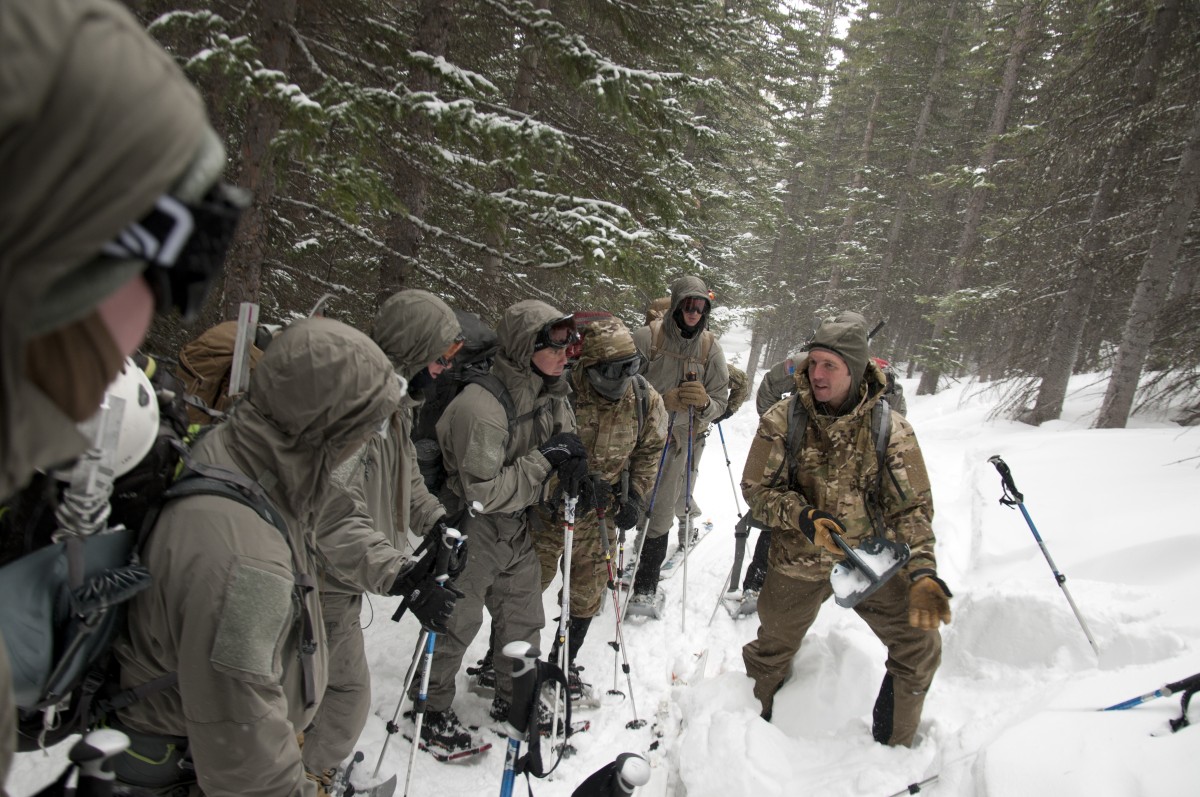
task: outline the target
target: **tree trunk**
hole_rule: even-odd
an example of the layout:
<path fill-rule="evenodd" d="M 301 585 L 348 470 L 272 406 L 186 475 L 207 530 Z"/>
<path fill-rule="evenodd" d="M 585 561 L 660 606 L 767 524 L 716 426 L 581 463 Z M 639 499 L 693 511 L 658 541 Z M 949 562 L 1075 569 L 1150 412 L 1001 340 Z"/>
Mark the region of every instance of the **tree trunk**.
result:
<path fill-rule="evenodd" d="M 1157 10 L 1148 33 L 1146 47 L 1134 73 L 1126 116 L 1119 120 L 1114 142 L 1109 148 L 1083 236 L 1079 244 L 1074 273 L 1066 294 L 1058 309 L 1058 317 L 1034 407 L 1025 420 L 1037 424 L 1060 418 L 1070 376 L 1073 371 L 1094 292 L 1102 255 L 1108 244 L 1108 222 L 1116 211 L 1125 180 L 1125 171 L 1142 140 L 1142 125 L 1137 124 L 1136 113 L 1155 97 L 1158 79 L 1179 15 L 1179 0 L 1166 0 Z"/>
<path fill-rule="evenodd" d="M 380 263 L 378 303 L 406 286 L 425 236 L 418 223 L 425 216 L 429 179 L 411 162 L 401 161 L 395 181 L 402 206 L 395 210 L 387 225 L 386 236 L 387 249 Z M 454 0 L 421 0 L 421 11 L 411 48 L 435 57 L 447 55 Z M 413 67 L 407 83 L 408 90 L 413 93 L 431 93 L 437 90 L 439 83 L 435 75 L 419 67 Z M 415 117 L 409 132 L 413 139 L 420 142 L 433 141 L 432 125 L 424 117 Z"/>
<path fill-rule="evenodd" d="M 837 299 L 837 292 L 840 287 L 842 268 L 839 260 L 844 256 L 847 242 L 852 236 L 856 218 L 856 211 L 859 204 L 856 195 L 865 182 L 866 172 L 869 166 L 875 130 L 876 117 L 882 98 L 882 91 L 877 89 L 874 93 L 868 112 L 865 129 L 859 155 L 858 166 L 854 174 L 848 191 L 849 199 L 847 209 L 837 234 L 832 268 L 822 298 L 822 308 L 833 307 Z"/>
<path fill-rule="evenodd" d="M 282 123 L 281 113 L 273 106 L 273 100 L 265 98 L 256 92 L 247 105 L 245 132 L 241 139 L 239 166 L 235 182 L 253 193 L 253 203 L 242 215 L 225 269 L 222 293 L 223 319 L 236 319 L 241 302 L 258 302 L 262 284 L 262 265 L 270 254 L 270 206 L 276 190 L 276 170 L 270 146 Z M 264 67 L 286 73 L 290 65 L 291 47 L 291 32 L 297 17 L 297 0 L 272 0 L 260 4 L 255 38 L 262 42 L 261 53 Z"/>
<path fill-rule="evenodd" d="M 1193 113 L 1193 124 L 1167 202 L 1160 216 L 1141 271 L 1110 379 L 1095 428 L 1124 428 L 1132 406 L 1138 382 L 1155 329 L 1155 321 L 1169 291 L 1171 273 L 1200 192 L 1200 104 Z"/>
<path fill-rule="evenodd" d="M 959 0 L 954 0 L 949 5 L 946 22 L 936 52 L 934 66 L 929 78 L 927 91 L 918 118 L 899 192 L 894 216 L 888 232 L 886 247 L 877 279 L 877 287 L 871 315 L 875 318 L 881 317 L 886 292 L 885 287 L 889 285 L 890 273 L 895 262 L 911 196 L 913 180 L 917 175 L 935 101 L 944 70 L 950 41 L 959 4 Z"/>
<path fill-rule="evenodd" d="M 521 52 L 510 105 L 513 110 L 521 114 L 528 114 L 532 104 L 532 91 L 541 53 L 537 36 L 530 36 Z M 481 264 L 483 277 L 488 285 L 499 285 L 503 252 L 507 238 L 508 224 L 507 214 L 503 214 L 486 230 L 484 238 L 488 248 L 484 253 Z M 500 176 L 494 188 L 495 192 L 503 192 L 511 189 L 514 184 L 510 174 Z M 548 10 L 551 4 L 549 0 L 536 0 L 534 7 L 538 13 Z"/>
<path fill-rule="evenodd" d="M 761 320 L 755 322 L 752 328 L 752 336 L 747 361 L 745 368 L 749 384 L 753 384 L 754 379 L 762 353 L 764 333 L 763 328 L 767 325 Z"/>
<path fill-rule="evenodd" d="M 1001 88 L 994 105 L 986 143 L 980 156 L 978 170 L 986 176 L 995 165 L 1000 138 L 1005 131 L 1018 83 L 1018 75 L 1033 34 L 1035 15 L 1035 3 L 1027 2 L 1022 7 L 1015 32 L 1006 59 Z M 954 256 L 950 266 L 945 295 L 951 297 L 961 289 L 964 273 L 978 243 L 978 233 L 987 199 L 987 180 L 982 180 L 972 189 L 968 202 L 964 222 Z M 941 374 L 941 363 L 935 358 L 924 367 L 916 395 L 928 395 L 936 392 Z M 940 310 L 935 316 L 933 329 L 930 340 L 933 347 L 943 343 L 942 339 L 952 320 L 952 313 Z"/>

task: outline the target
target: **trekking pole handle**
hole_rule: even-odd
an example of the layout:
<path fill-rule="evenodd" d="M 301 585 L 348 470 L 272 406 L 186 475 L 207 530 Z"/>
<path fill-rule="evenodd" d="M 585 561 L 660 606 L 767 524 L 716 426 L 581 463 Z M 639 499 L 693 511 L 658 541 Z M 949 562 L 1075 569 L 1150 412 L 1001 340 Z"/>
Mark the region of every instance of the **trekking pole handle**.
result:
<path fill-rule="evenodd" d="M 882 319 L 869 331 L 867 336 L 868 342 L 886 325 L 887 321 L 886 319 Z"/>
<path fill-rule="evenodd" d="M 987 460 L 994 466 L 1001 476 L 1003 488 L 1005 492 L 1005 498 L 1001 498 L 1001 503 L 1009 503 L 1006 499 L 1010 494 L 1016 503 L 1023 503 L 1023 495 L 1016 487 L 1009 467 L 999 455 L 994 455 Z"/>

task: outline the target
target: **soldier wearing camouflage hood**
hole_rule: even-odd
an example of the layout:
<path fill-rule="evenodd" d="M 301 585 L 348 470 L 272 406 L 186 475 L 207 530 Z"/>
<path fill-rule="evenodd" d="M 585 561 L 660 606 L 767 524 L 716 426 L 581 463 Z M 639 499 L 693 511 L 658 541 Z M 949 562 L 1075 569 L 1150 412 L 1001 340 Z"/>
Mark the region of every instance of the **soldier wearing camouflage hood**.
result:
<path fill-rule="evenodd" d="M 424 626 L 441 632 L 456 600 L 453 592 L 434 583 L 424 563 L 410 560 L 407 532 L 441 538 L 446 529 L 446 510 L 427 489 L 419 469 L 411 431 L 424 386 L 447 368 L 464 342 L 455 313 L 437 296 L 422 290 L 404 290 L 388 298 L 378 310 L 370 335 L 388 357 L 406 389 L 390 422 L 335 471 L 335 482 L 352 500 L 353 508 L 340 499 L 329 502 L 317 530 L 318 554 L 322 567 L 319 589 L 330 653 L 329 682 L 318 710 L 304 737 L 303 758 L 308 774 L 328 790 L 338 765 L 349 757 L 366 721 L 370 708 L 370 681 L 359 618 L 363 592 L 419 597 L 407 606 Z"/>
<path fill-rule="evenodd" d="M 666 413 L 661 397 L 644 380 L 640 394 L 634 383 L 642 362 L 629 331 L 619 319 L 607 318 L 590 323 L 583 336 L 581 356 L 571 371 L 574 410 L 580 437 L 588 453 L 590 475 L 597 486 L 592 490 L 593 506 L 577 511 L 570 568 L 570 620 L 568 654 L 573 693 L 579 688 L 575 659 L 593 617 L 598 613 L 607 577 L 604 555 L 605 546 L 595 509 L 597 502 L 606 508 L 610 544 L 615 547 L 618 530 L 632 529 L 640 523 L 653 484 L 665 439 Z M 561 528 L 548 528 L 534 537 L 541 566 L 541 584 L 544 591 L 555 578 L 565 544 Z M 556 651 L 551 652 L 550 661 L 556 662 Z"/>
<path fill-rule="evenodd" d="M 742 489 L 752 513 L 773 529 L 766 580 L 758 604 L 761 625 L 756 639 L 743 647 L 743 657 L 766 720 L 771 718 L 775 694 L 791 673 L 792 661 L 822 604 L 832 593 L 830 569 L 845 556 L 830 534 L 837 533 L 855 548 L 864 538 L 883 535 L 908 543 L 912 555 L 904 569 L 854 608 L 888 649 L 886 672 L 874 709 L 873 737 L 882 744 L 911 746 L 926 695 L 941 658 L 940 624 L 950 622 L 949 590 L 936 573 L 931 489 L 923 458 L 911 426 L 894 410 L 884 460 L 889 475 L 880 474 L 870 423 L 872 412 L 886 387 L 885 377 L 867 354 L 867 325 L 860 313 L 846 312 L 822 324 L 809 344 L 805 370 L 796 372 L 796 393 L 791 399 L 774 404 L 763 416 L 743 470 Z M 789 422 L 794 402 L 801 402 L 806 412 L 805 428 L 795 433 L 796 449 L 789 447 Z"/>
<path fill-rule="evenodd" d="M 578 339 L 573 318 L 540 301 L 526 299 L 507 308 L 497 328 L 500 347 L 487 380 L 468 383 L 446 409 L 437 424 L 438 440 L 446 467 L 448 488 L 469 511 L 460 522 L 458 529 L 470 539 L 471 556 L 455 584 L 463 594 L 435 648 L 428 691 L 428 708 L 421 732 L 423 743 L 453 752 L 472 748 L 474 741 L 451 707 L 462 657 L 480 628 L 485 604 L 492 616 L 496 639 L 496 693 L 491 712 L 504 721 L 512 695 L 512 662 L 500 652 L 509 641 L 526 640 L 537 647 L 545 622 L 539 585 L 540 567 L 532 545 L 530 527 L 534 507 L 543 499 L 547 480 L 555 472 L 564 483 L 577 483 L 587 472 L 586 456 L 567 397 L 567 383 L 562 379 L 568 346 Z"/>
<path fill-rule="evenodd" d="M 670 419 L 670 439 L 638 565 L 634 583 L 635 594 L 630 601 L 631 611 L 656 614 L 656 597 L 661 568 L 669 540 L 667 536 L 676 517 L 677 504 L 686 501 L 686 484 L 688 480 L 689 410 L 694 414 L 691 445 L 693 463 L 700 461 L 709 425 L 724 414 L 729 392 L 729 378 L 724 354 L 713 333 L 707 329 L 711 306 L 708 289 L 698 277 L 681 277 L 671 285 L 671 307 L 666 316 L 636 330 L 632 335 L 638 350 L 647 360 L 645 375 L 653 387 L 661 394 Z"/>
<path fill-rule="evenodd" d="M 326 684 L 326 642 L 315 582 L 318 568 L 311 553 L 317 517 L 331 496 L 333 470 L 379 429 L 397 408 L 402 392 L 389 360 L 367 336 L 334 320 L 314 318 L 294 322 L 274 341 L 251 376 L 248 395 L 225 422 L 200 439 L 191 451 L 195 463 L 228 469 L 259 485 L 286 523 L 286 534 L 246 505 L 223 496 L 199 495 L 178 498 L 165 506 L 144 547 L 144 560 L 154 583 L 129 603 L 127 627 L 114 647 L 124 689 L 138 687 L 175 673 L 178 681 L 115 712 L 108 722 L 131 735 L 131 750 L 114 760 L 118 781 L 131 786 L 166 791 L 199 787 L 205 795 L 315 795 L 318 787 L 306 777 L 297 736 L 310 722 Z"/>
<path fill-rule="evenodd" d="M 0 269 L 0 501 L 23 488 L 35 471 L 72 460 L 88 446 L 75 424 L 93 415 L 127 355 L 140 345 L 155 312 L 166 313 L 175 305 L 187 316 L 197 311 L 223 259 L 224 247 L 211 246 L 205 269 L 172 270 L 163 251 L 131 251 L 121 243 L 122 234 L 173 200 L 180 217 L 202 218 L 198 211 L 224 169 L 224 148 L 207 122 L 202 101 L 172 58 L 153 41 L 125 8 L 109 0 L 7 0 L 0 9 Z M 8 668 L 4 645 L 0 643 L 0 795 L 13 746 L 15 710 L 8 700 Z M 215 242 L 212 228 L 197 222 L 190 236 L 176 236 L 186 252 L 194 252 L 193 241 Z"/>

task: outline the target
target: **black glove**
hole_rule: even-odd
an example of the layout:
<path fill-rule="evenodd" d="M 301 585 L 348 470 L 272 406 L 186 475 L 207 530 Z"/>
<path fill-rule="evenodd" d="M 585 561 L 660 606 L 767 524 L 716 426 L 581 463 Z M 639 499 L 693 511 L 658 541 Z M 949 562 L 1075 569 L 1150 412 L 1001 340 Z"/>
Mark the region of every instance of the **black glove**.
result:
<path fill-rule="evenodd" d="M 559 490 L 568 496 L 579 496 L 583 491 L 583 485 L 590 480 L 588 473 L 588 464 L 585 457 L 572 457 L 564 462 L 556 469 L 559 480 Z"/>
<path fill-rule="evenodd" d="M 537 449 L 548 461 L 552 469 L 557 470 L 568 460 L 574 458 L 580 458 L 586 460 L 587 452 L 578 435 L 568 432 L 561 432 L 554 435 Z"/>
<path fill-rule="evenodd" d="M 614 519 L 617 528 L 623 530 L 633 528 L 641 524 L 643 512 L 640 496 L 630 488 L 628 497 L 616 512 Z"/>
<path fill-rule="evenodd" d="M 598 474 L 590 474 L 580 483 L 580 500 L 576 512 L 585 512 L 591 509 L 595 509 L 598 516 L 607 512 L 612 494 L 612 486 Z"/>
<path fill-rule="evenodd" d="M 446 632 L 446 622 L 452 614 L 457 600 L 462 594 L 447 582 L 439 584 L 433 574 L 433 560 L 437 553 L 437 547 L 433 545 L 421 560 L 406 564 L 401 570 L 388 594 L 403 596 L 403 606 L 410 610 L 424 628 L 439 633 Z"/>
<path fill-rule="evenodd" d="M 727 408 L 723 413 L 713 421 L 718 424 L 726 420 L 731 417 L 733 413 L 732 409 Z"/>

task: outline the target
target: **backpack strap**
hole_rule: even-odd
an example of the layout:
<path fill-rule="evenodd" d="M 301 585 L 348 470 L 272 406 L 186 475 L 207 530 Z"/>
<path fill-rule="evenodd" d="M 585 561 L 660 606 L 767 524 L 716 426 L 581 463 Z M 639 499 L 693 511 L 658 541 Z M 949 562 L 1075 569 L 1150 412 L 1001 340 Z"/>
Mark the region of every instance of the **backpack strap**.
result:
<path fill-rule="evenodd" d="M 533 419 L 550 410 L 550 404 L 535 406 L 532 410 L 518 416 L 515 404 L 507 388 L 498 377 L 489 371 L 488 373 L 476 375 L 467 380 L 467 384 L 476 384 L 487 390 L 504 408 L 508 424 L 508 431 L 510 438 L 517 426 L 522 423 Z"/>
<path fill-rule="evenodd" d="M 664 319 L 656 319 L 648 324 L 651 331 L 651 340 L 649 361 L 653 362 L 658 359 L 660 353 L 673 358 L 683 360 L 690 360 L 691 358 L 663 350 L 665 332 L 663 327 Z M 713 345 L 716 339 L 715 334 L 706 328 L 701 334 L 701 347 L 699 360 L 703 369 L 707 369 L 711 354 Z"/>
<path fill-rule="evenodd" d="M 644 376 L 640 374 L 635 374 L 633 380 L 633 385 L 636 397 L 637 419 L 637 436 L 640 441 L 640 439 L 646 418 L 649 412 L 648 383 Z"/>

